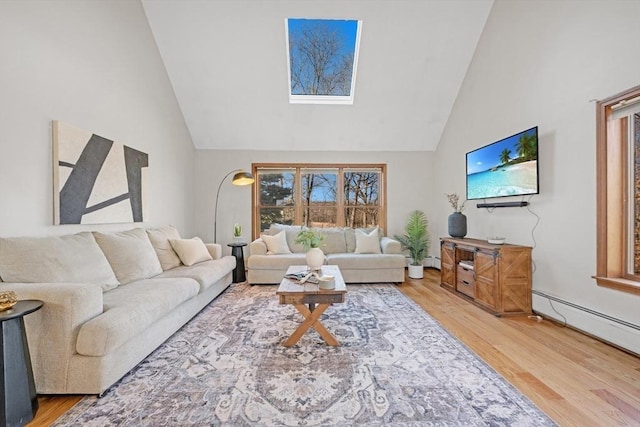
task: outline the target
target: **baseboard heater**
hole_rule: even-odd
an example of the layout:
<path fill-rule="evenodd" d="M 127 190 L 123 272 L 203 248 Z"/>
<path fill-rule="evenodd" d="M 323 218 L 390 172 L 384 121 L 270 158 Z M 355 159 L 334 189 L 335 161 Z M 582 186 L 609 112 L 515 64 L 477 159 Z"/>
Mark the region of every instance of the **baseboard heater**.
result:
<path fill-rule="evenodd" d="M 532 290 L 532 293 L 542 297 L 582 311 L 601 318 L 620 324 L 632 329 L 640 331 L 640 326 L 625 321 L 590 309 L 561 299 L 544 293 L 536 290 Z"/>
<path fill-rule="evenodd" d="M 526 201 L 519 201 L 515 202 L 508 202 L 486 203 L 479 203 L 475 206 L 478 208 L 488 208 L 511 207 L 523 207 L 528 206 L 529 203 Z"/>

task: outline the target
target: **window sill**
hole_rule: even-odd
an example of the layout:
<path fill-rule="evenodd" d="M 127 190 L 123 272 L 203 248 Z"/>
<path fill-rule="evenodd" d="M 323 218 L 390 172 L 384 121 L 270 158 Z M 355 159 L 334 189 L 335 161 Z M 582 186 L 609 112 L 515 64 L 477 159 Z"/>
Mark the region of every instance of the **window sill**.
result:
<path fill-rule="evenodd" d="M 599 286 L 605 287 L 637 295 L 640 295 L 640 283 L 636 281 L 631 280 L 622 278 L 606 277 L 593 276 Z"/>

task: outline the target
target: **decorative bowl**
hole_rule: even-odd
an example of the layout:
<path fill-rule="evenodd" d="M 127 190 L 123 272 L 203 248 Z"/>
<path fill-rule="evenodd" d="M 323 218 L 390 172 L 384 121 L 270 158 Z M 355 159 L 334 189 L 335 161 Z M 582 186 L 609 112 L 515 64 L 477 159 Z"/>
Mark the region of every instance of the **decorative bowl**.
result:
<path fill-rule="evenodd" d="M 505 243 L 506 238 L 504 237 L 492 236 L 494 237 L 488 237 L 487 240 L 489 244 L 501 245 Z"/>
<path fill-rule="evenodd" d="M 318 278 L 319 288 L 322 289 L 334 289 L 335 287 L 335 277 L 333 276 L 328 275 L 326 276 L 322 276 Z"/>
<path fill-rule="evenodd" d="M 0 293 L 0 311 L 5 311 L 11 309 L 18 301 L 17 296 L 14 291 L 5 291 Z"/>

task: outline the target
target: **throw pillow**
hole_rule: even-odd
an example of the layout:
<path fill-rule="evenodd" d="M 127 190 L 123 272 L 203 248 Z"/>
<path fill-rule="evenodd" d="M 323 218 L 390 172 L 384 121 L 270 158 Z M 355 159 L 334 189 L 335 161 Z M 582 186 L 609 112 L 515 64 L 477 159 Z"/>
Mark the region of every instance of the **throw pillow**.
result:
<path fill-rule="evenodd" d="M 166 226 L 154 229 L 147 229 L 147 233 L 153 247 L 158 257 L 163 270 L 165 271 L 177 267 L 181 265 L 181 261 L 169 242 L 169 239 L 179 239 L 181 238 L 177 229 L 171 225 Z"/>
<path fill-rule="evenodd" d="M 365 254 L 366 253 L 380 254 L 381 252 L 378 232 L 378 228 L 376 228 L 368 234 L 363 231 L 357 228 L 355 232 L 356 242 L 356 246 L 355 253 Z"/>
<path fill-rule="evenodd" d="M 286 234 L 285 229 L 273 236 L 265 235 L 261 236 L 267 247 L 267 255 L 278 254 L 290 254 L 291 252 L 288 246 L 286 238 Z"/>
<path fill-rule="evenodd" d="M 96 241 L 106 257 L 118 280 L 122 284 L 130 283 L 137 280 L 149 278 L 158 275 L 163 271 L 155 251 L 149 239 L 145 230 L 141 228 L 137 228 L 121 232 L 109 233 L 93 232 Z"/>
<path fill-rule="evenodd" d="M 178 255 L 184 265 L 190 266 L 200 262 L 208 261 L 213 259 L 210 254 L 206 246 L 198 236 L 191 239 L 168 239 L 171 245 Z"/>
<path fill-rule="evenodd" d="M 285 231 L 286 239 L 289 250 L 293 253 L 304 253 L 304 246 L 295 242 L 299 233 L 301 230 L 301 226 L 286 225 L 274 223 L 270 227 L 265 234 L 272 236 L 276 235 L 283 230 Z"/>

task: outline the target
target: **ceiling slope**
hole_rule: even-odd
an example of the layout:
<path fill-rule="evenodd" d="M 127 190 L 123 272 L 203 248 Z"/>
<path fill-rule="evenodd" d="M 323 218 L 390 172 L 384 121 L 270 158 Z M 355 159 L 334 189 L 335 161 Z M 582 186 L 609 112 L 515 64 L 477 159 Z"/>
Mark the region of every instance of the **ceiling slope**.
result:
<path fill-rule="evenodd" d="M 148 20 L 195 146 L 202 149 L 282 150 L 293 151 L 432 151 L 436 148 L 489 14 L 493 0 L 341 0 L 306 1 L 296 0 L 142 0 Z M 353 105 L 289 105 L 284 20 L 289 17 L 358 19 L 363 21 L 362 35 Z"/>

